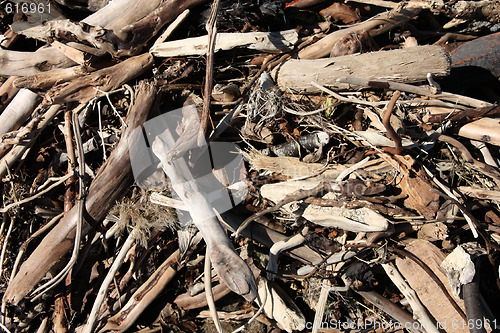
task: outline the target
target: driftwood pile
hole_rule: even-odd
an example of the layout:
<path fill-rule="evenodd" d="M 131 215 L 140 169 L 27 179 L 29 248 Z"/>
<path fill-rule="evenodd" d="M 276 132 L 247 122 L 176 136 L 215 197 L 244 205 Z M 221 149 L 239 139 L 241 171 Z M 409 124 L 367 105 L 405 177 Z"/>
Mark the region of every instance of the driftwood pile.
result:
<path fill-rule="evenodd" d="M 431 332 L 490 332 L 498 329 L 500 214 L 500 106 L 500 56 L 500 1 L 459 1 L 413 0 L 398 3 L 384 0 L 327 1 L 323 0 L 213 0 L 8 0 L 1 3 L 0 96 L 0 171 L 2 192 L 0 238 L 1 303 L 0 328 L 6 332 L 190 332 L 194 331 Z"/>

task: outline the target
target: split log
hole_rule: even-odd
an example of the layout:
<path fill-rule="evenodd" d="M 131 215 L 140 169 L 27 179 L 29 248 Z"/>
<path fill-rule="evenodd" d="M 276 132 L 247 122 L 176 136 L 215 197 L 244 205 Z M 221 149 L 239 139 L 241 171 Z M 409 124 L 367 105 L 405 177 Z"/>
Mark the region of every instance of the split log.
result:
<path fill-rule="evenodd" d="M 288 88 L 315 94 L 321 90 L 311 85 L 312 81 L 329 87 L 333 90 L 351 90 L 351 85 L 338 82 L 336 79 L 347 76 L 353 76 L 373 80 L 388 80 L 406 83 L 425 81 L 428 73 L 438 77 L 448 75 L 450 71 L 450 58 L 447 52 L 440 46 L 422 46 L 410 48 L 350 55 L 327 59 L 305 60 L 299 60 L 293 59 L 285 61 L 273 71 L 271 75 L 280 88 L 284 89 Z"/>
<path fill-rule="evenodd" d="M 342 38 L 351 34 L 366 31 L 373 37 L 384 33 L 397 26 L 405 23 L 420 13 L 421 9 L 417 8 L 404 8 L 401 6 L 389 12 L 382 13 L 361 23 L 345 29 L 338 30 L 328 35 L 317 42 L 303 49 L 298 54 L 299 59 L 315 59 L 327 56 L 329 55 L 334 45 Z"/>
<path fill-rule="evenodd" d="M 26 121 L 33 111 L 40 100 L 40 97 L 35 93 L 27 89 L 21 89 L 16 95 L 9 105 L 5 109 L 0 116 L 0 136 L 8 132 L 16 130 Z"/>
<path fill-rule="evenodd" d="M 269 33 L 265 32 L 235 33 L 218 33 L 216 36 L 215 52 L 222 50 L 229 50 L 237 47 L 241 47 L 271 53 L 278 53 L 290 51 L 298 41 L 298 34 L 295 29 L 278 32 L 273 32 Z M 195 55 L 205 55 L 207 51 L 208 40 L 208 36 L 197 37 L 161 43 L 153 47 L 150 51 L 154 56 L 161 57 L 171 57 Z"/>
<path fill-rule="evenodd" d="M 50 104 L 57 103 L 64 103 L 74 101 L 81 103 L 85 103 L 102 94 L 96 88 L 102 91 L 107 92 L 116 89 L 121 85 L 136 77 L 152 67 L 153 63 L 153 57 L 149 54 L 145 54 L 135 57 L 129 58 L 119 64 L 96 71 L 87 75 L 82 76 L 69 82 L 61 84 L 48 91 L 46 95 L 46 103 Z"/>
<path fill-rule="evenodd" d="M 87 213 L 84 217 L 83 235 L 91 229 L 92 221 L 101 222 L 109 210 L 117 199 L 121 197 L 129 188 L 132 182 L 132 174 L 129 151 L 131 136 L 135 128 L 143 124 L 147 117 L 157 92 L 157 84 L 141 80 L 134 97 L 134 102 L 129 111 L 126 121 L 128 125 L 124 130 L 121 139 L 111 155 L 101 168 L 90 186 L 85 204 Z M 8 303 L 17 304 L 31 291 L 50 269 L 70 251 L 73 246 L 76 225 L 78 217 L 78 212 L 76 205 L 45 237 L 40 244 L 30 256 L 22 265 L 18 273 L 13 279 L 5 292 L 3 300 Z"/>

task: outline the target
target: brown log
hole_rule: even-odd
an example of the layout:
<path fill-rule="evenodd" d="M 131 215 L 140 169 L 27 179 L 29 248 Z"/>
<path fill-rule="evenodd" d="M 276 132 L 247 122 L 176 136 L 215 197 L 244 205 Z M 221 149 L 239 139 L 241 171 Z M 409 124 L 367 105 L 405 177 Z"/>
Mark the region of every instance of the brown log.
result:
<path fill-rule="evenodd" d="M 14 85 L 18 88 L 39 89 L 43 89 L 51 87 L 57 84 L 72 80 L 87 73 L 86 67 L 81 66 L 77 66 L 64 69 L 58 69 L 50 71 L 43 73 L 36 74 L 15 79 Z"/>
<path fill-rule="evenodd" d="M 350 55 L 327 59 L 305 60 L 290 59 L 284 62 L 272 72 L 272 77 L 281 88 L 286 88 L 313 93 L 319 92 L 319 89 L 311 85 L 312 80 L 333 90 L 351 90 L 351 85 L 337 82 L 338 77 L 351 76 L 372 80 L 383 79 L 406 83 L 418 82 L 426 80 L 427 73 L 432 73 L 433 76 L 444 76 L 449 74 L 450 68 L 450 58 L 447 52 L 440 46 L 423 46 L 410 48 Z"/>
<path fill-rule="evenodd" d="M 134 102 L 129 111 L 126 121 L 128 125 L 124 130 L 121 138 L 117 146 L 109 158 L 100 169 L 96 177 L 92 182 L 88 191 L 88 195 L 85 203 L 88 214 L 84 216 L 83 234 L 87 233 L 90 229 L 91 221 L 101 222 L 116 200 L 122 196 L 132 183 L 132 174 L 129 153 L 130 140 L 134 129 L 145 122 L 157 91 L 156 83 L 141 81 L 134 97 Z M 69 252 L 73 246 L 78 211 L 75 206 L 43 240 L 31 255 L 22 265 L 17 275 L 13 279 L 6 290 L 3 300 L 9 303 L 16 304 L 29 293 L 51 268 Z"/>
<path fill-rule="evenodd" d="M 103 94 L 96 89 L 107 92 L 115 89 L 124 83 L 136 77 L 152 67 L 153 63 L 153 57 L 149 54 L 142 55 L 130 58 L 116 65 L 102 69 L 87 75 L 82 76 L 69 82 L 64 83 L 55 87 L 46 93 L 46 102 L 50 104 L 57 103 L 64 103 L 74 101 L 81 103 L 85 103 L 97 96 Z"/>
<path fill-rule="evenodd" d="M 326 36 L 317 42 L 303 49 L 298 54 L 299 59 L 315 59 L 327 56 L 329 55 L 333 47 L 341 38 L 354 33 L 358 33 L 362 31 L 367 31 L 371 37 L 376 36 L 386 32 L 391 29 L 397 26 L 405 23 L 420 13 L 421 9 L 417 8 L 405 8 L 401 6 L 389 12 L 382 13 L 366 21 L 348 28 L 335 31 Z"/>

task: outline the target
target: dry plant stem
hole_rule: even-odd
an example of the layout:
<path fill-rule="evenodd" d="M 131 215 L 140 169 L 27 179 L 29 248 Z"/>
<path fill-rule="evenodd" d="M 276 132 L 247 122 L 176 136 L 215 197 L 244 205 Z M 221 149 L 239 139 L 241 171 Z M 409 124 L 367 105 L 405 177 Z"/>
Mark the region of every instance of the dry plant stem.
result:
<path fill-rule="evenodd" d="M 435 93 L 430 90 L 430 89 L 423 87 L 381 79 L 373 80 L 355 77 L 340 77 L 336 80 L 340 83 L 342 83 L 365 87 L 383 89 L 398 90 L 425 96 L 463 105 L 469 107 L 479 108 L 482 107 L 492 107 L 491 103 L 486 102 L 465 96 L 445 92 Z M 457 108 L 461 106 L 458 104 Z"/>
<path fill-rule="evenodd" d="M 317 42 L 299 51 L 298 57 L 302 59 L 315 59 L 327 56 L 329 55 L 333 45 L 343 37 L 353 33 L 365 30 L 372 36 L 377 36 L 397 26 L 405 23 L 420 13 L 421 9 L 415 8 L 404 8 L 402 5 L 397 8 L 389 12 L 382 13 L 361 23 L 352 26 L 348 28 L 335 31 Z"/>
<path fill-rule="evenodd" d="M 160 160 L 165 173 L 171 181 L 172 187 L 189 209 L 189 212 L 194 223 L 200 232 L 204 239 L 210 254 L 211 259 L 215 269 L 222 281 L 232 290 L 250 301 L 256 298 L 257 292 L 257 287 L 254 277 L 246 263 L 239 257 L 221 225 L 215 217 L 211 206 L 206 197 L 200 192 L 187 164 L 182 157 L 171 160 L 168 157 L 169 151 L 168 147 L 174 147 L 175 143 L 169 131 L 164 131 L 163 138 L 157 137 L 152 145 L 153 152 Z"/>
<path fill-rule="evenodd" d="M 85 222 L 83 233 L 87 233 L 93 220 L 98 221 L 103 220 L 108 211 L 117 199 L 128 189 L 132 179 L 132 173 L 130 164 L 129 149 L 132 132 L 134 128 L 143 124 L 146 119 L 157 92 L 156 84 L 145 81 L 139 83 L 133 103 L 130 108 L 126 119 L 129 126 L 123 130 L 120 140 L 108 160 L 103 164 L 90 186 L 86 202 L 86 209 L 89 217 Z M 46 236 L 32 254 L 22 265 L 19 272 L 7 288 L 4 298 L 7 302 L 16 304 L 33 289 L 45 275 L 47 271 L 72 249 L 78 215 L 79 214 L 75 206 Z"/>
<path fill-rule="evenodd" d="M 73 176 L 73 172 L 71 172 L 58 180 L 58 181 L 53 184 L 45 189 L 30 197 L 10 204 L 5 207 L 0 209 L 0 213 L 4 213 L 15 207 L 17 207 L 24 204 L 28 202 L 30 202 L 38 198 L 48 192 L 62 183 L 63 183 L 71 177 Z"/>
<path fill-rule="evenodd" d="M 305 227 L 303 231 L 282 241 L 276 243 L 270 248 L 269 253 L 269 259 L 267 267 L 267 272 L 268 270 L 267 276 L 268 280 L 274 280 L 278 269 L 278 257 L 281 252 L 288 249 L 296 247 L 304 243 L 305 239 L 304 234 L 307 234 L 309 228 Z"/>
<path fill-rule="evenodd" d="M 492 178 L 495 183 L 497 187 L 500 187 L 500 172 L 494 168 L 484 163 L 474 159 L 466 147 L 462 143 L 455 139 L 451 137 L 441 134 L 437 134 L 437 140 L 448 143 L 457 148 L 464 160 L 469 163 L 479 171 Z"/>
<path fill-rule="evenodd" d="M 147 53 L 139 56 L 129 58 L 113 66 L 107 67 L 89 74 L 81 76 L 68 82 L 57 85 L 46 93 L 45 99 L 45 103 L 63 103 L 76 101 L 83 105 L 101 94 L 101 91 L 106 92 L 114 90 L 129 81 L 148 70 L 153 66 L 153 57 Z"/>
<path fill-rule="evenodd" d="M 217 311 L 212 291 L 211 274 L 211 268 L 210 255 L 207 247 L 205 256 L 204 273 L 204 282 L 206 297 L 212 319 L 218 333 L 223 333 L 219 317 Z"/>
<path fill-rule="evenodd" d="M 395 145 L 395 150 L 391 147 L 386 147 L 385 150 L 394 154 L 399 155 L 402 153 L 403 149 L 401 137 L 395 131 L 390 122 L 390 119 L 395 106 L 397 100 L 401 94 L 398 90 L 394 92 L 388 105 L 383 117 L 382 122 L 387 131 L 387 133 L 392 140 L 394 141 Z"/>
<path fill-rule="evenodd" d="M 219 0 L 214 0 L 212 6 L 210 16 L 206 25 L 206 27 L 208 34 L 208 38 L 207 58 L 205 82 L 203 101 L 203 109 L 200 122 L 201 126 L 201 130 L 198 134 L 198 146 L 202 146 L 207 133 L 208 123 L 210 112 L 210 102 L 212 94 L 213 76 L 214 55 L 217 32 L 217 28 L 216 25 L 219 6 Z"/>
<path fill-rule="evenodd" d="M 18 268 L 21 262 L 23 256 L 26 251 L 28 246 L 31 242 L 32 241 L 44 233 L 49 229 L 58 221 L 63 217 L 64 213 L 61 213 L 50 220 L 48 223 L 38 230 L 32 235 L 23 243 L 19 249 L 15 262 L 11 271 L 10 279 L 9 280 L 9 284 L 13 279 L 14 277 L 17 273 Z"/>
<path fill-rule="evenodd" d="M 412 333 L 425 333 L 425 331 L 419 328 L 420 325 L 416 322 L 408 312 L 402 309 L 392 302 L 374 291 L 361 291 L 355 290 L 356 294 L 357 293 L 380 310 L 383 311 L 390 316 L 398 321 L 402 326 L 406 328 Z"/>
<path fill-rule="evenodd" d="M 179 260 L 181 259 L 179 250 L 176 251 L 170 255 L 154 273 L 150 276 L 146 282 L 137 289 L 128 301 L 118 313 L 108 320 L 107 324 L 99 331 L 101 332 L 118 331 L 123 332 L 130 328 L 139 316 L 147 307 L 162 291 L 166 286 L 174 277 L 177 271 L 183 267 L 184 263 Z"/>
<path fill-rule="evenodd" d="M 68 158 L 68 174 L 73 174 L 73 170 L 76 165 L 76 160 L 71 129 L 71 110 L 67 109 L 64 115 L 65 122 L 63 130 L 66 145 L 66 149 Z M 66 191 L 64 199 L 64 213 L 67 213 L 73 207 L 73 203 L 75 198 L 74 185 L 75 181 L 75 177 L 70 177 L 66 183 Z"/>
<path fill-rule="evenodd" d="M 439 333 L 436 324 L 429 316 L 425 308 L 419 300 L 416 294 L 406 282 L 397 269 L 392 263 L 386 263 L 382 265 L 388 276 L 401 292 L 405 297 L 409 303 L 413 311 L 413 317 L 419 321 L 428 333 Z"/>
<path fill-rule="evenodd" d="M 7 168 L 13 166 L 15 162 L 19 159 L 34 142 L 41 133 L 46 126 L 50 123 L 60 109 L 61 105 L 52 105 L 49 109 L 41 118 L 40 122 L 37 124 L 36 129 L 32 130 L 27 139 L 21 143 L 16 145 L 4 156 L 0 162 L 0 178 L 5 176 L 7 172 Z"/>
<path fill-rule="evenodd" d="M 15 215 L 10 219 L 10 223 L 6 234 L 3 240 L 3 243 L 0 258 L 0 276 L 4 276 L 3 267 L 3 265 L 8 244 L 14 223 L 17 218 L 17 214 L 13 214 Z"/>
<path fill-rule="evenodd" d="M 424 164 L 423 168 L 426 173 L 440 189 L 444 192 L 450 197 L 455 200 L 458 201 L 458 199 L 450 189 L 440 182 Z M 475 225 L 471 218 L 469 217 L 465 211 L 461 211 L 464 215 L 464 217 L 468 224 L 474 237 L 474 238 L 478 238 L 479 235 Z"/>
<path fill-rule="evenodd" d="M 112 265 L 109 270 L 100 287 L 97 296 L 95 300 L 86 324 L 82 331 L 84 333 L 91 333 L 93 332 L 97 322 L 100 308 L 104 301 L 109 287 L 115 277 L 116 273 L 123 263 L 124 260 L 127 253 L 134 244 L 135 240 L 132 234 L 129 234 L 118 254 L 115 258 Z"/>
<path fill-rule="evenodd" d="M 74 112 L 72 122 L 77 146 L 78 160 L 78 170 L 79 180 L 78 199 L 76 204 L 77 212 L 77 217 L 76 230 L 73 249 L 71 257 L 69 261 L 63 269 L 53 278 L 46 283 L 35 290 L 33 294 L 41 293 L 32 299 L 35 300 L 42 296 L 44 293 L 50 290 L 63 280 L 70 271 L 76 262 L 78 258 L 82 234 L 83 224 L 83 218 L 85 194 L 85 186 L 83 180 L 85 172 L 85 162 L 82 141 L 81 143 L 80 124 L 78 118 L 78 114 Z"/>

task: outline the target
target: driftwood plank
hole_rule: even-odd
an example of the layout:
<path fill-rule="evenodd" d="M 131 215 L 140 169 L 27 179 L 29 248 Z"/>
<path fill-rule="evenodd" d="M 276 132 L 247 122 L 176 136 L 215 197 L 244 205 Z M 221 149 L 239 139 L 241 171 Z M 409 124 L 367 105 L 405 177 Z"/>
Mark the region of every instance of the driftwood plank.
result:
<path fill-rule="evenodd" d="M 119 143 L 107 161 L 100 169 L 90 186 L 85 204 L 88 213 L 92 220 L 99 222 L 103 219 L 113 204 L 129 187 L 132 181 L 132 174 L 129 153 L 130 140 L 134 129 L 145 122 L 157 92 L 156 84 L 143 80 L 139 85 L 134 98 L 134 102 L 129 111 L 126 121 L 128 125 L 125 129 Z M 4 295 L 4 301 L 15 305 L 26 296 L 55 264 L 73 248 L 77 215 L 76 205 L 46 236 L 32 254 L 22 265 L 18 273 L 10 283 Z M 90 220 L 84 216 L 84 234 L 90 230 Z"/>
<path fill-rule="evenodd" d="M 272 72 L 272 77 L 281 88 L 288 88 L 299 91 L 310 92 L 319 92 L 318 88 L 312 86 L 311 81 L 327 86 L 333 90 L 351 90 L 351 85 L 337 82 L 338 77 L 352 76 L 372 80 L 388 80 L 406 83 L 425 81 L 428 73 L 438 77 L 448 75 L 450 70 L 450 58 L 447 52 L 440 46 L 423 46 L 387 51 L 382 51 L 344 56 L 326 59 L 306 60 L 300 60 L 292 59 L 284 62 Z"/>
<path fill-rule="evenodd" d="M 229 50 L 238 47 L 253 49 L 263 52 L 278 53 L 290 51 L 298 40 L 298 34 L 295 29 L 285 31 L 268 33 L 264 32 L 236 33 L 218 33 L 216 37 L 215 52 L 222 50 Z M 208 36 L 196 37 L 162 43 L 153 47 L 150 51 L 154 56 L 161 57 L 186 56 L 189 55 L 202 55 L 206 54 L 208 42 Z"/>

